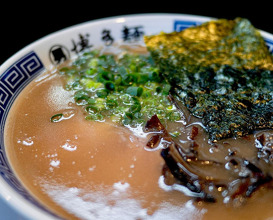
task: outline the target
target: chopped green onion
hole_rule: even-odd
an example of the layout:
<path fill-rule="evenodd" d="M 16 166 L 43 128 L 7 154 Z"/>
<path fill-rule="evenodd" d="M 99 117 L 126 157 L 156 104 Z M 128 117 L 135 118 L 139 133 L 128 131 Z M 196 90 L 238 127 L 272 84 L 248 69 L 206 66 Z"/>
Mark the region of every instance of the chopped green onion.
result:
<path fill-rule="evenodd" d="M 61 68 L 59 72 L 66 77 L 67 81 L 66 88 L 71 91 L 74 91 L 74 99 L 77 104 L 83 106 L 87 115 L 85 120 L 104 121 L 108 118 L 114 122 L 132 126 L 142 124 L 152 115 L 157 114 L 159 118 L 163 118 L 172 121 L 180 119 L 180 115 L 176 110 L 175 106 L 168 100 L 168 96 L 171 86 L 160 77 L 159 70 L 154 64 L 153 60 L 150 56 L 134 54 L 128 54 L 118 57 L 108 54 L 100 55 L 99 51 L 96 50 L 85 53 L 69 66 Z M 57 114 L 51 117 L 52 122 L 62 120 L 63 114 Z"/>
<path fill-rule="evenodd" d="M 102 98 L 106 98 L 108 94 L 107 90 L 105 89 L 100 89 L 102 90 L 97 90 L 96 93 L 97 97 Z"/>
<path fill-rule="evenodd" d="M 80 91 L 76 91 L 74 95 L 74 98 L 77 103 L 79 100 L 88 100 L 89 99 L 89 95 L 87 91 L 83 90 L 78 90 Z"/>
<path fill-rule="evenodd" d="M 118 106 L 118 102 L 117 101 L 112 99 L 108 99 L 106 102 L 107 107 L 110 108 L 114 108 Z"/>
<path fill-rule="evenodd" d="M 131 86 L 126 89 L 126 93 L 133 96 L 141 96 L 141 95 L 143 92 L 143 88 L 141 87 Z"/>
<path fill-rule="evenodd" d="M 63 114 L 62 113 L 58 113 L 58 114 L 53 115 L 50 120 L 52 122 L 60 122 L 63 118 Z"/>
<path fill-rule="evenodd" d="M 109 81 L 108 81 L 104 84 L 106 89 L 112 91 L 114 91 L 115 90 L 115 86 L 113 82 Z"/>

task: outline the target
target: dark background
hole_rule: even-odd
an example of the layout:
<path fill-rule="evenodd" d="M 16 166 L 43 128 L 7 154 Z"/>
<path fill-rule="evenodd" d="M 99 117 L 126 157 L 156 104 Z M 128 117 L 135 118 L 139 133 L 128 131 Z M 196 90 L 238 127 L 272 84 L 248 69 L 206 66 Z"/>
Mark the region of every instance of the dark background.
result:
<path fill-rule="evenodd" d="M 198 15 L 220 18 L 234 19 L 236 17 L 241 17 L 248 18 L 256 28 L 273 33 L 273 6 L 270 2 L 255 0 L 257 1 L 212 1 L 195 1 L 191 0 L 185 1 L 181 0 L 177 1 L 164 0 L 150 1 L 131 1 L 126 0 L 119 3 L 118 1 L 92 0 L 86 2 L 73 0 L 62 3 L 58 1 L 53 2 L 47 1 L 32 1 L 32 3 L 27 3 L 24 1 L 20 3 L 10 0 L 10 2 L 6 1 L 2 4 L 0 16 L 0 65 L 7 59 L 19 50 L 36 40 L 55 31 L 80 23 L 99 18 L 122 15 L 144 13 L 178 13 Z"/>
<path fill-rule="evenodd" d="M 237 17 L 241 17 L 248 18 L 256 28 L 273 33 L 273 5 L 272 0 L 253 0 L 243 1 L 239 0 L 235 1 L 225 0 L 212 1 L 182 0 L 158 0 L 154 1 L 124 0 L 122 2 L 110 0 L 91 0 L 87 1 L 79 0 L 61 1 L 57 0 L 53 1 L 37 1 L 33 0 L 29 2 L 25 0 L 14 1 L 10 0 L 5 0 L 1 2 L 0 20 L 0 65 L 11 56 L 22 48 L 44 36 L 69 26 L 99 18 L 131 14 L 148 13 L 178 13 L 207 16 L 211 17 L 233 19 Z M 26 219 L 20 216 L 18 217 L 15 211 L 9 208 L 5 204 L 0 202 L 0 211 L 7 215 L 5 220 L 17 219 Z"/>

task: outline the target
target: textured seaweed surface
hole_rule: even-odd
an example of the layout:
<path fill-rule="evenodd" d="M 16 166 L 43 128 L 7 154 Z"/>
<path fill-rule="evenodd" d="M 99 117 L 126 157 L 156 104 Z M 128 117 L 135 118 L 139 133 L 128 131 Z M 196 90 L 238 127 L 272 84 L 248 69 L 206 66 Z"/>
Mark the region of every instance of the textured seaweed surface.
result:
<path fill-rule="evenodd" d="M 216 141 L 224 138 L 233 137 L 237 137 L 252 133 L 255 129 L 273 128 L 273 103 L 272 99 L 273 91 L 273 60 L 260 33 L 254 28 L 248 20 L 240 18 L 233 20 L 227 20 L 223 19 L 208 22 L 196 27 L 192 27 L 180 32 L 166 33 L 145 37 L 145 42 L 153 58 L 159 67 L 162 74 L 169 81 L 173 87 L 173 93 L 176 99 L 182 102 L 194 116 L 201 118 L 212 141 Z"/>

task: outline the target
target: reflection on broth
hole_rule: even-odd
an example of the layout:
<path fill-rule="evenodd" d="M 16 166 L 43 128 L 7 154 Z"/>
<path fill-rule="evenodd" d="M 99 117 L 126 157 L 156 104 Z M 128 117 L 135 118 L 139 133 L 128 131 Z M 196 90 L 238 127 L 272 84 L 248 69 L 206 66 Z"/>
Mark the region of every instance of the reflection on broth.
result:
<path fill-rule="evenodd" d="M 66 64 L 53 71 L 44 73 L 24 89 L 15 102 L 8 116 L 5 132 L 5 142 L 9 159 L 15 172 L 23 184 L 34 196 L 51 210 L 66 219 L 220 219 L 265 219 L 273 216 L 272 189 L 271 182 L 272 170 L 270 164 L 272 148 L 272 131 L 264 130 L 243 137 L 220 139 L 216 141 L 209 140 L 205 125 L 170 94 L 171 86 L 160 74 L 159 70 L 145 49 L 137 46 L 134 51 L 124 48 L 114 51 L 92 51 L 84 54 L 72 63 Z"/>
<path fill-rule="evenodd" d="M 64 81 L 57 73 L 47 73 L 46 77 L 42 76 L 26 88 L 15 103 L 10 114 L 6 128 L 6 137 L 6 142 L 9 158 L 17 175 L 30 192 L 47 206 L 62 216 L 68 219 L 78 218 L 83 219 L 91 219 L 95 218 L 106 219 L 115 217 L 123 219 L 133 219 L 158 218 L 164 216 L 177 219 L 182 212 L 189 216 L 200 217 L 200 214 L 187 198 L 171 191 L 166 191 L 159 186 L 165 183 L 159 184 L 163 162 L 158 151 L 149 152 L 144 149 L 147 139 L 134 134 L 127 129 L 109 122 L 92 122 L 85 120 L 79 107 L 73 104 L 71 92 L 62 89 Z M 69 120 L 64 120 L 58 123 L 53 123 L 48 119 L 59 110 L 73 113 Z M 61 97 L 66 97 L 62 101 L 60 106 L 51 104 Z"/>

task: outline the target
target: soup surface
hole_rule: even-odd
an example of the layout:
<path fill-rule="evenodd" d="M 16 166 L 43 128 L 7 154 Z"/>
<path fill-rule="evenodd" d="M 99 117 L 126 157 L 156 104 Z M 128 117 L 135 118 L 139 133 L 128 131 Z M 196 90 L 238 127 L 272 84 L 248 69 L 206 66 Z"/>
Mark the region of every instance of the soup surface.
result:
<path fill-rule="evenodd" d="M 161 171 L 163 163 L 159 151 L 148 151 L 144 149 L 147 140 L 144 135 L 135 135 L 127 129 L 108 123 L 86 121 L 78 107 L 73 104 L 73 97 L 71 93 L 63 89 L 63 81 L 57 73 L 45 73 L 25 89 L 15 103 L 10 113 L 5 131 L 6 135 L 5 141 L 10 161 L 16 173 L 22 182 L 36 198 L 66 219 L 107 219 L 111 218 L 122 219 L 131 219 L 154 218 L 168 216 L 172 218 L 178 218 L 182 212 L 190 216 L 200 216 L 199 212 L 186 197 L 178 193 L 166 191 L 159 186 L 163 184 L 161 176 Z M 70 120 L 64 120 L 58 123 L 51 123 L 50 117 L 60 111 L 66 112 Z"/>
<path fill-rule="evenodd" d="M 175 187 L 166 185 L 162 174 L 164 162 L 158 149 L 151 150 L 145 146 L 150 136 L 140 131 L 132 131 L 123 126 L 118 125 L 108 121 L 102 122 L 89 121 L 84 119 L 82 109 L 75 104 L 72 92 L 64 89 L 65 81 L 55 70 L 43 74 L 26 87 L 15 102 L 8 117 L 5 132 L 5 142 L 9 159 L 17 175 L 24 185 L 34 196 L 51 210 L 66 219 L 220 219 L 265 219 L 273 217 L 273 190 L 261 187 L 246 203 L 237 205 L 218 202 L 214 203 L 198 202 L 187 196 L 187 190 L 182 186 L 176 185 Z M 245 139 L 229 140 L 242 150 L 247 149 L 248 143 Z M 50 118 L 59 112 L 63 112 L 64 120 L 53 124 Z M 220 149 L 207 149 L 206 153 L 214 157 Z M 180 130 L 186 134 L 191 125 Z M 242 154 L 251 157 L 252 153 L 247 152 Z M 193 124 L 201 130 L 201 124 Z M 187 134 L 184 141 L 188 140 Z M 204 139 L 201 134 L 200 139 Z"/>

